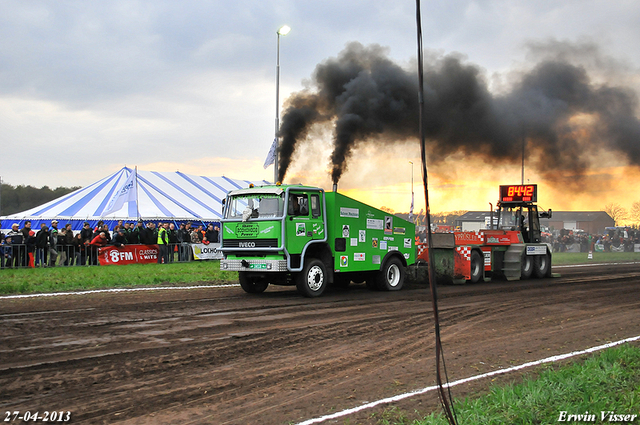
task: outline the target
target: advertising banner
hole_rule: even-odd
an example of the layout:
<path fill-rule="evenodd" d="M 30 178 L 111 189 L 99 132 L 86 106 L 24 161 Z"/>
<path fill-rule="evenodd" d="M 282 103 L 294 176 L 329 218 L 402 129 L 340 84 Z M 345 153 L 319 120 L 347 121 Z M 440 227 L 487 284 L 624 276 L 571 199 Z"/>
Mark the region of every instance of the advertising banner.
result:
<path fill-rule="evenodd" d="M 195 260 L 202 260 L 223 259 L 223 253 L 217 250 L 222 245 L 219 243 L 211 243 L 207 245 L 203 244 L 191 244 L 193 252 L 193 256 Z"/>
<path fill-rule="evenodd" d="M 126 245 L 122 247 L 109 246 L 107 247 L 99 248 L 98 255 L 100 265 L 119 265 L 141 263 L 157 263 L 158 249 L 158 245 Z"/>

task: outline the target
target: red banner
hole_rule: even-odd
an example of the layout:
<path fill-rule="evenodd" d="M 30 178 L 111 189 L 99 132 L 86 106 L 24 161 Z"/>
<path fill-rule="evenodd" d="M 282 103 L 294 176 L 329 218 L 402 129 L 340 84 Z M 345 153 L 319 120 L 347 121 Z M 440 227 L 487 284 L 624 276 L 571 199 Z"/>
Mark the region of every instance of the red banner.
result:
<path fill-rule="evenodd" d="M 159 250 L 158 245 L 126 245 L 123 247 L 119 247 L 111 246 L 99 248 L 98 255 L 100 265 L 121 265 L 139 263 L 157 263 L 158 253 Z"/>

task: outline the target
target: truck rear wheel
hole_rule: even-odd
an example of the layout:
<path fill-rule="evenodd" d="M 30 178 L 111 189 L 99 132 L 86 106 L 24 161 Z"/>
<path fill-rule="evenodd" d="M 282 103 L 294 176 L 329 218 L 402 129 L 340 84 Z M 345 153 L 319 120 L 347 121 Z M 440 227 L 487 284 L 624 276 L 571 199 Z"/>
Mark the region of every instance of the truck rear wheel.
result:
<path fill-rule="evenodd" d="M 263 281 L 259 280 L 254 276 L 251 275 L 247 272 L 239 272 L 239 281 L 242 288 L 245 292 L 250 293 L 261 293 L 265 291 L 270 283 Z"/>
<path fill-rule="evenodd" d="M 482 277 L 483 273 L 484 264 L 482 256 L 476 251 L 472 251 L 470 261 L 470 283 L 476 283 L 480 281 Z"/>
<path fill-rule="evenodd" d="M 387 260 L 377 276 L 377 283 L 378 289 L 388 291 L 396 291 L 402 288 L 404 281 L 404 269 L 401 261 L 397 258 L 394 257 Z"/>
<path fill-rule="evenodd" d="M 318 297 L 324 292 L 327 286 L 327 276 L 325 267 L 322 261 L 315 259 L 307 260 L 303 271 L 296 276 L 296 286 L 298 291 L 306 297 Z"/>
<path fill-rule="evenodd" d="M 530 256 L 525 253 L 522 255 L 521 268 L 521 279 L 529 279 L 531 276 L 533 272 L 534 266 L 532 256 Z"/>
<path fill-rule="evenodd" d="M 534 268 L 533 272 L 536 278 L 541 278 L 548 277 L 550 274 L 551 264 L 550 257 L 548 253 L 544 255 L 539 255 L 535 257 Z"/>

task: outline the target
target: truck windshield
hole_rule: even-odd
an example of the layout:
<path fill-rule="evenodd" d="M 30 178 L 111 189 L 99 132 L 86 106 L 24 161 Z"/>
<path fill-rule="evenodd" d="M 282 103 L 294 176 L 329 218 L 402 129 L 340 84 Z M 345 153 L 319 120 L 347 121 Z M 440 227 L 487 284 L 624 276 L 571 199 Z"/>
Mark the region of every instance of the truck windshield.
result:
<path fill-rule="evenodd" d="M 515 208 L 509 207 L 502 207 L 500 213 L 500 219 L 499 228 L 503 230 L 516 230 L 520 224 L 521 226 L 523 220 L 522 213 L 521 209 L 516 207 Z"/>
<path fill-rule="evenodd" d="M 233 196 L 228 199 L 225 211 L 225 218 L 230 219 L 241 219 L 244 221 L 257 218 L 279 218 L 283 216 L 284 206 L 284 200 L 283 195 L 265 194 L 253 194 L 249 195 L 237 195 Z"/>

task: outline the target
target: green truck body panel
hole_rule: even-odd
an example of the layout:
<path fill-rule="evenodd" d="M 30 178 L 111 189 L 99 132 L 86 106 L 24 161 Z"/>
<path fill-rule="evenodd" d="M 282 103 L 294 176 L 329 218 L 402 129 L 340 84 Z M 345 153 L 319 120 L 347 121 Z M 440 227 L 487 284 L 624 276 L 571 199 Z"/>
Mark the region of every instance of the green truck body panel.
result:
<path fill-rule="evenodd" d="M 414 224 L 336 192 L 327 192 L 326 197 L 328 215 L 329 240 L 334 242 L 331 246 L 334 257 L 334 271 L 338 273 L 379 270 L 388 252 L 398 251 L 403 257 L 408 265 L 415 263 L 415 228 Z M 344 247 L 338 246 L 339 250 L 335 247 L 344 239 Z"/>

